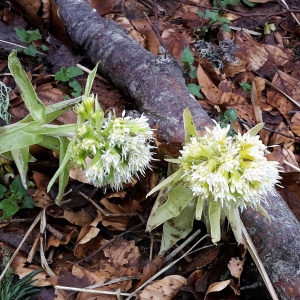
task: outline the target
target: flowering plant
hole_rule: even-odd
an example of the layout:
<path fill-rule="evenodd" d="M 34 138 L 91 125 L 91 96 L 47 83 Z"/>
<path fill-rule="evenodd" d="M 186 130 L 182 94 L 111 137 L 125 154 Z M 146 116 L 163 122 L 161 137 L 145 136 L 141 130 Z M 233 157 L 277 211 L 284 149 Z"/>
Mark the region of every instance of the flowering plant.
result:
<path fill-rule="evenodd" d="M 161 251 L 169 248 L 179 239 L 184 237 L 192 228 L 192 223 L 195 217 L 198 221 L 203 218 L 214 243 L 218 242 L 221 237 L 220 222 L 227 218 L 235 235 L 237 242 L 241 244 L 242 238 L 241 223 L 239 211 L 249 206 L 253 207 L 264 215 L 269 217 L 260 204 L 268 193 L 275 193 L 274 185 L 278 183 L 280 177 L 278 173 L 278 162 L 267 160 L 265 156 L 266 147 L 256 135 L 263 125 L 259 124 L 243 135 L 239 133 L 235 137 L 227 136 L 230 127 L 222 128 L 218 124 L 212 129 L 206 128 L 206 134 L 202 137 L 197 134 L 190 112 L 187 108 L 184 112 L 184 119 L 186 138 L 186 142 L 178 159 L 166 159 L 172 163 L 176 163 L 178 170 L 153 189 L 149 194 L 153 194 L 156 190 L 161 190 L 156 204 L 153 209 L 147 224 L 148 232 L 164 222 L 164 231 Z M 170 231 L 176 232 L 172 236 L 177 238 L 170 238 Z"/>
<path fill-rule="evenodd" d="M 8 56 L 9 67 L 20 90 L 29 113 L 25 118 L 16 123 L 2 127 L 0 131 L 0 155 L 9 159 L 15 160 L 23 185 L 26 189 L 26 182 L 28 163 L 34 160 L 29 151 L 29 146 L 37 144 L 52 150 L 59 152 L 59 168 L 50 181 L 47 190 L 49 191 L 57 178 L 59 182 L 59 188 L 56 203 L 61 200 L 69 180 L 69 173 L 71 164 L 75 165 L 85 171 L 89 182 L 97 187 L 104 187 L 109 186 L 118 191 L 124 182 L 130 182 L 133 176 L 138 176 L 139 173 L 144 174 L 152 157 L 152 146 L 148 143 L 153 139 L 152 132 L 145 116 L 134 119 L 123 115 L 120 119 L 110 112 L 106 118 L 95 96 L 90 94 L 92 85 L 97 71 L 97 65 L 89 75 L 86 84 L 84 95 L 81 97 L 46 106 L 38 97 L 18 59 L 15 50 Z M 56 118 L 73 107 L 77 115 L 77 124 L 56 125 L 50 124 Z M 89 156 L 91 163 L 87 166 L 86 160 Z"/>

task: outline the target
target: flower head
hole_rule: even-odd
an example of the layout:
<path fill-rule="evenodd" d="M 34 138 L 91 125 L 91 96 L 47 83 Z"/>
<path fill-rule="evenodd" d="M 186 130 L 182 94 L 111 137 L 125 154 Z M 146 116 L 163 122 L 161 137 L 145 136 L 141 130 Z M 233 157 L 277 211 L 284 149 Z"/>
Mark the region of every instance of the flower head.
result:
<path fill-rule="evenodd" d="M 76 141 L 73 146 L 71 155 L 73 164 L 85 169 L 87 178 L 90 182 L 97 187 L 104 187 L 109 186 L 115 190 L 121 189 L 124 183 L 129 183 L 133 176 L 144 175 L 152 158 L 151 146 L 152 132 L 147 122 L 147 118 L 143 115 L 139 118 L 133 118 L 124 116 L 119 118 L 110 113 L 106 119 L 96 100 L 92 97 L 85 97 L 80 105 L 75 109 L 80 119 L 76 133 Z M 91 163 L 88 167 L 82 162 L 88 157 L 92 159 Z"/>
<path fill-rule="evenodd" d="M 192 137 L 190 143 L 186 144 L 181 152 L 180 165 L 184 172 L 183 179 L 193 192 L 195 196 L 198 196 L 204 199 L 211 197 L 223 207 L 229 209 L 237 206 L 242 209 L 247 206 L 252 206 L 255 208 L 266 195 L 274 192 L 274 186 L 280 178 L 278 174 L 278 162 L 268 161 L 264 155 L 267 147 L 260 141 L 258 136 L 251 136 L 250 133 L 240 134 L 234 137 L 228 137 L 227 134 L 230 127 L 222 128 L 217 124 L 213 129 L 206 129 L 207 133 L 202 137 Z"/>

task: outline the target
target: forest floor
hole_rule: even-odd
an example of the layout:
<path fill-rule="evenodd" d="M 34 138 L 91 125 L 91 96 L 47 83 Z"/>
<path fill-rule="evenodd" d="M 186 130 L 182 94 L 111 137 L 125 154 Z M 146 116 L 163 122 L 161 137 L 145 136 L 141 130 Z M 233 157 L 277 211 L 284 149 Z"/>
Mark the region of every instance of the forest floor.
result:
<path fill-rule="evenodd" d="M 50 278 L 45 271 L 38 274 L 36 283 L 41 289 L 34 299 L 123 299 L 127 297 L 166 266 L 170 266 L 160 276 L 138 292 L 138 299 L 271 299 L 249 254 L 237 245 L 231 230 L 225 227 L 222 242 L 215 246 L 205 237 L 206 229 L 202 221 L 195 221 L 192 234 L 201 228 L 201 233 L 171 260 L 158 256 L 161 240 L 161 226 L 150 233 L 144 231 L 155 198 L 146 196 L 166 173 L 168 164 L 162 159 L 166 156 L 177 157 L 182 143 L 166 143 L 157 136 L 155 161 L 144 177 L 136 178 L 121 191 L 99 189 L 87 183 L 84 173 L 74 167 L 70 173 L 70 181 L 61 205 L 55 204 L 54 200 L 57 194 L 56 184 L 47 194 L 47 184 L 59 166 L 58 153 L 39 147 L 31 147 L 31 153 L 37 160 L 29 165 L 28 178 L 32 183 L 27 192 L 34 202 L 34 208 L 22 208 L 12 215 L 2 213 L 0 224 L 0 250 L 1 270 L 22 241 L 22 246 L 10 266 L 13 273 L 22 277 L 42 267 L 41 252 L 45 252 L 49 268 L 58 276 Z M 186 82 L 198 101 L 211 118 L 218 121 L 223 118 L 235 132 L 242 131 L 244 123 L 250 127 L 259 122 L 264 122 L 265 126 L 260 135 L 263 142 L 266 146 L 276 145 L 268 158 L 279 162 L 285 173 L 281 183 L 284 188 L 277 189 L 295 215 L 300 220 L 299 176 L 300 100 L 299 85 L 300 71 L 300 10 L 296 0 L 289 1 L 287 5 L 282 2 L 251 0 L 236 1 L 230 0 L 158 1 L 154 10 L 149 1 L 125 0 L 91 1 L 90 5 L 102 16 L 118 23 L 133 40 L 157 56 L 160 44 L 182 65 Z M 57 15 L 47 5 L 45 0 L 0 2 L 0 81 L 9 88 L 9 120 L 4 107 L 0 110 L 2 126 L 22 120 L 28 113 L 19 90 L 8 68 L 8 55 L 11 50 L 19 48 L 18 56 L 40 99 L 48 105 L 81 95 L 87 80 L 86 70 L 95 68 L 79 51 L 72 51 L 72 45 Z M 124 109 L 128 111 L 135 108 L 129 99 L 98 73 L 91 91 L 97 95 L 103 111 L 114 110 L 119 117 Z M 43 241 L 40 246 L 40 229 L 36 225 L 25 240 L 22 239 L 42 209 L 45 213 L 46 231 L 42 231 Z M 76 123 L 76 114 L 71 110 L 55 120 L 56 124 Z M 12 177 L 5 181 L 8 170 L 2 161 L 1 178 L 2 184 L 9 190 L 9 184 L 18 173 L 14 165 Z M 80 290 L 98 283 L 97 290 L 111 292 L 107 295 Z M 183 256 L 193 244 L 203 238 L 196 251 Z M 6 91 L 1 85 L 1 103 L 5 103 Z M 79 290 L 62 290 L 54 286 L 72 287 Z M 236 116 L 231 118 L 229 112 L 236 111 Z M 176 265 L 170 263 L 181 256 Z M 37 28 L 41 36 L 36 38 Z M 71 69 L 77 65 L 80 69 Z"/>

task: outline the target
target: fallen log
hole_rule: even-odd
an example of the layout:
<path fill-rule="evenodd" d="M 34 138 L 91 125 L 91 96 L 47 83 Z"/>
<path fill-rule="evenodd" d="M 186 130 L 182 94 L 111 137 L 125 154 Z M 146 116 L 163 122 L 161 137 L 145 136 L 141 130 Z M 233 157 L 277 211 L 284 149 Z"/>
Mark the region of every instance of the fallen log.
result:
<path fill-rule="evenodd" d="M 161 62 L 157 57 L 144 49 L 127 36 L 124 29 L 123 29 L 113 21 L 104 19 L 84 1 L 56 1 L 59 8 L 59 13 L 66 27 L 67 32 L 75 44 L 79 45 L 82 54 L 89 58 L 94 63 L 100 62 L 99 66 L 99 70 L 105 78 L 110 80 L 115 86 L 132 100 L 138 108 L 138 111 L 148 116 L 151 121 L 159 125 L 158 132 L 161 137 L 168 141 L 180 141 L 184 138 L 182 113 L 185 107 L 189 107 L 192 112 L 196 125 L 199 130 L 203 129 L 205 125 L 212 124 L 210 119 L 186 87 L 182 74 L 182 69 L 176 60 L 173 60 Z"/>
<path fill-rule="evenodd" d="M 159 63 L 156 57 L 138 45 L 125 34 L 124 30 L 112 21 L 101 17 L 83 0 L 56 0 L 60 16 L 73 43 L 77 45 L 81 52 L 95 64 L 100 60 L 99 71 L 134 102 L 140 112 L 144 113 L 160 126 L 159 133 L 166 141 L 184 141 L 182 114 L 184 107 L 189 107 L 197 127 L 201 129 L 212 124 L 211 120 L 194 98 L 190 94 L 185 85 L 180 67 L 173 61 L 163 63 Z M 266 208 L 272 220 L 271 226 L 265 218 L 250 209 L 243 211 L 242 218 L 246 227 L 259 253 L 261 259 L 281 299 L 300 299 L 300 271 L 299 260 L 300 246 L 299 239 L 300 228 L 299 223 L 285 203 L 281 196 L 268 196 Z"/>

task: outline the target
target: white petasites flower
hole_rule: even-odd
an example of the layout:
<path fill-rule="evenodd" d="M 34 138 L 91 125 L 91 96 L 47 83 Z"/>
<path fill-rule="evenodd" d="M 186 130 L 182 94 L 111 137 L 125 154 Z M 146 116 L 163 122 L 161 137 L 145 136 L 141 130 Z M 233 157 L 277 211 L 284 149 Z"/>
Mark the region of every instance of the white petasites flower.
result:
<path fill-rule="evenodd" d="M 136 119 L 129 117 L 118 118 L 110 115 L 105 121 L 103 125 L 103 129 L 100 134 L 107 141 L 106 144 L 93 158 L 90 166 L 86 172 L 86 176 L 91 183 L 97 187 L 104 187 L 109 186 L 113 189 L 118 191 L 123 187 L 123 183 L 128 183 L 132 181 L 133 176 L 145 175 L 145 170 L 150 167 L 150 162 L 152 159 L 152 154 L 151 149 L 153 148 L 150 144 L 151 140 L 153 139 L 152 132 L 147 122 L 147 118 L 143 116 Z"/>
<path fill-rule="evenodd" d="M 213 129 L 206 129 L 206 135 L 202 137 L 192 137 L 190 143 L 186 144 L 181 152 L 180 165 L 184 172 L 183 179 L 193 192 L 195 196 L 198 196 L 204 200 L 209 199 L 219 202 L 222 208 L 230 209 L 238 207 L 242 209 L 248 206 L 256 207 L 263 200 L 268 193 L 274 193 L 274 187 L 280 178 L 278 171 L 278 162 L 272 161 L 268 161 L 264 155 L 267 147 L 259 140 L 259 136 L 253 136 L 248 132 L 243 135 L 239 134 L 233 137 L 227 137 L 229 127 L 223 129 L 217 124 Z"/>

